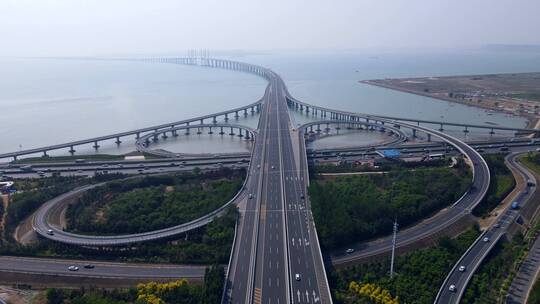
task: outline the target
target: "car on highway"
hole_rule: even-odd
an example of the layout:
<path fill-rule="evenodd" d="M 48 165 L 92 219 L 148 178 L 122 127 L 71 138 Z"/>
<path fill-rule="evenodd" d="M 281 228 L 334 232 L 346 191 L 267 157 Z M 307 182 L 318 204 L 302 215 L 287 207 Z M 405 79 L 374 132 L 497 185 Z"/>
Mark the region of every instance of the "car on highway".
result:
<path fill-rule="evenodd" d="M 249 195 L 249 199 L 252 199 L 253 198 L 253 194 L 250 193 Z"/>
<path fill-rule="evenodd" d="M 54 235 L 54 231 L 52 229 L 48 229 L 47 232 L 48 235 Z"/>
<path fill-rule="evenodd" d="M 489 242 L 489 238 L 488 237 L 484 237 L 483 239 L 483 243 L 484 241 L 485 243 Z"/>
<path fill-rule="evenodd" d="M 532 187 L 536 186 L 535 185 L 535 183 L 531 180 L 527 180 L 527 186 Z"/>
<path fill-rule="evenodd" d="M 518 209 L 519 207 L 519 203 L 516 201 L 514 201 L 511 206 L 512 209 Z"/>
<path fill-rule="evenodd" d="M 92 264 L 87 264 L 83 266 L 85 267 L 84 268 L 88 269 L 92 269 L 96 267 Z"/>
<path fill-rule="evenodd" d="M 456 286 L 453 284 L 452 283 L 449 287 L 449 291 L 451 292 L 455 292 L 456 290 Z"/>
<path fill-rule="evenodd" d="M 276 168 L 272 165 L 271 168 L 272 169 Z"/>
<path fill-rule="evenodd" d="M 355 250 L 352 248 L 350 248 L 346 250 L 346 253 L 349 254 L 353 253 Z"/>
<path fill-rule="evenodd" d="M 501 224 L 500 226 L 500 223 L 496 223 L 494 226 L 494 228 L 500 228 Z"/>
<path fill-rule="evenodd" d="M 300 281 L 301 279 L 301 275 L 297 273 L 296 275 L 295 273 L 295 279 L 296 281 Z"/>
<path fill-rule="evenodd" d="M 71 271 L 78 271 L 79 269 L 79 267 L 72 265 L 68 267 L 68 270 Z"/>
<path fill-rule="evenodd" d="M 466 270 L 466 266 L 462 265 L 460 266 L 459 266 L 458 270 L 461 272 L 465 272 Z"/>

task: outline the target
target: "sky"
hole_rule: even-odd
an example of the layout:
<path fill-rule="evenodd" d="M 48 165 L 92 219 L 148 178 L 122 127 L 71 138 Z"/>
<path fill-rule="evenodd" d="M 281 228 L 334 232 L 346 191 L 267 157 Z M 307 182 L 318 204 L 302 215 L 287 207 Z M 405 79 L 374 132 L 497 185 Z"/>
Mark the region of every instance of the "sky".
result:
<path fill-rule="evenodd" d="M 191 48 L 205 48 L 216 50 L 330 49 L 382 49 L 467 48 L 490 44 L 540 44 L 540 0 L 309 0 L 192 0 L 188 1 L 156 0 L 0 0 L 0 56 L 38 56 L 135 54 L 181 52 Z"/>

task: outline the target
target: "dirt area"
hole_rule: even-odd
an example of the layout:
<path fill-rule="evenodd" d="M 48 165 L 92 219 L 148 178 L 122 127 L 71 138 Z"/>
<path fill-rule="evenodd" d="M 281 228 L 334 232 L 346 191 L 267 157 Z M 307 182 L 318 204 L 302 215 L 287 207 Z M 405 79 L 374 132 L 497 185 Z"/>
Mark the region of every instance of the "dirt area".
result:
<path fill-rule="evenodd" d="M 521 191 L 525 188 L 526 182 L 516 169 L 507 165 L 509 164 L 505 161 L 506 165 L 511 171 L 513 176 L 516 181 L 516 184 L 514 188 L 503 200 L 498 206 L 494 209 L 484 218 L 479 218 L 478 221 L 481 230 L 484 230 L 491 226 L 497 219 L 502 212 L 514 201 Z"/>
<path fill-rule="evenodd" d="M 530 127 L 540 124 L 538 120 L 540 109 L 540 72 L 533 73 L 497 74 L 480 75 L 412 78 L 365 80 L 363 83 L 430 97 L 484 108 L 494 111 L 505 112 L 512 115 L 516 114 L 528 118 Z"/>
<path fill-rule="evenodd" d="M 7 195 L 1 195 L 1 196 L 3 207 L 4 212 L 2 217 L 0 220 L 0 231 L 4 231 L 4 225 L 7 214 L 6 210 L 7 210 L 9 202 L 9 196 Z"/>
<path fill-rule="evenodd" d="M 40 291 L 29 290 L 25 289 L 17 289 L 7 286 L 0 286 L 0 299 L 8 303 L 13 304 L 41 303 L 42 301 L 37 300 L 37 295 L 41 293 Z"/>

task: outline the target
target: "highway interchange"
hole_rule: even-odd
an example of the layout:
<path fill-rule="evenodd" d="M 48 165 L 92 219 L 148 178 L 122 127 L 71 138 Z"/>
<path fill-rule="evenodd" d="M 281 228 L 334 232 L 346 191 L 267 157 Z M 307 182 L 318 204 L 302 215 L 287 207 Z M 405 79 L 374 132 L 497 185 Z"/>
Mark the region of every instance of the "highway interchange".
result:
<path fill-rule="evenodd" d="M 241 70 L 251 69 L 268 80 L 269 84 L 262 99 L 262 111 L 259 123 L 259 134 L 252 149 L 246 182 L 234 201 L 242 210 L 237 229 L 223 302 L 238 303 L 331 303 L 331 297 L 313 221 L 309 207 L 309 198 L 306 193 L 307 175 L 306 153 L 303 141 L 303 129 L 292 128 L 287 105 L 292 99 L 280 77 L 271 71 L 263 68 L 243 67 L 238 65 Z M 478 152 L 463 141 L 440 131 L 395 119 L 333 110 L 319 107 L 319 111 L 331 111 L 334 116 L 345 121 L 354 121 L 365 119 L 422 132 L 438 138 L 466 156 L 473 172 L 472 185 L 465 195 L 445 212 L 440 213 L 428 221 L 400 232 L 397 247 L 404 246 L 434 234 L 458 221 L 462 217 L 467 216 L 486 194 L 490 179 L 489 168 Z M 388 252 L 390 248 L 389 237 L 374 243 L 363 244 L 352 254 L 346 254 L 342 251 L 331 253 L 332 263 L 350 263 L 363 258 Z M 73 167 L 74 172 L 97 171 L 95 167 L 83 168 Z M 162 171 L 164 164 L 154 166 L 153 170 Z M 216 166 L 208 162 L 196 166 Z M 144 168 L 119 168 L 139 171 Z M 103 237 L 94 237 L 98 244 Z M 46 220 L 39 225 L 47 225 Z"/>

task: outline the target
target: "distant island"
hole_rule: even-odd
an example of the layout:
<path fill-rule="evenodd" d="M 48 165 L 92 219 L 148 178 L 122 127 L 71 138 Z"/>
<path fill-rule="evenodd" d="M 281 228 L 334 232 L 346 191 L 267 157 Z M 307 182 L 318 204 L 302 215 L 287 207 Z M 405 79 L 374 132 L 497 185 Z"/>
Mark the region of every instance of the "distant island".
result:
<path fill-rule="evenodd" d="M 484 108 L 490 111 L 498 111 L 523 116 L 529 120 L 529 127 L 539 128 L 540 96 L 540 71 L 531 73 L 517 73 L 435 77 L 404 78 L 388 79 L 365 80 L 359 82 L 363 83 L 448 101 Z"/>

